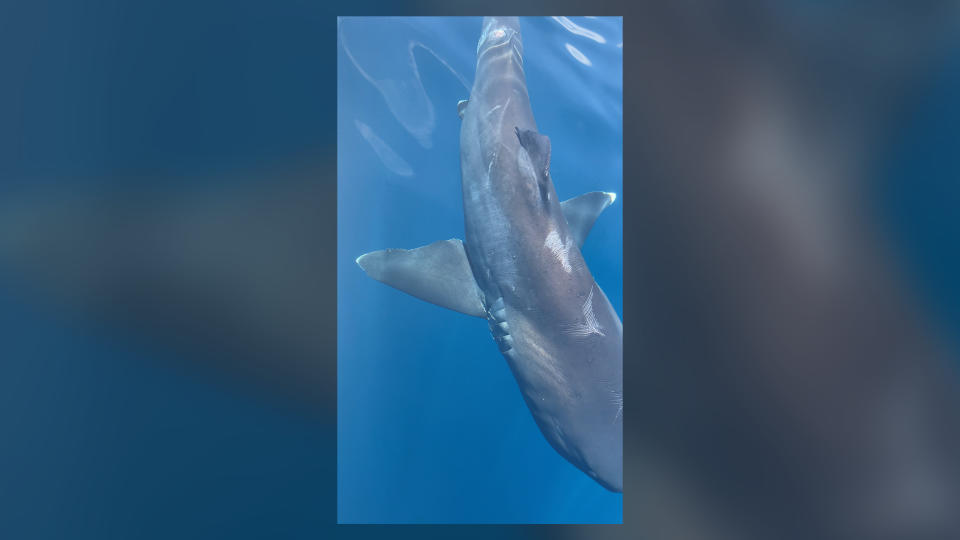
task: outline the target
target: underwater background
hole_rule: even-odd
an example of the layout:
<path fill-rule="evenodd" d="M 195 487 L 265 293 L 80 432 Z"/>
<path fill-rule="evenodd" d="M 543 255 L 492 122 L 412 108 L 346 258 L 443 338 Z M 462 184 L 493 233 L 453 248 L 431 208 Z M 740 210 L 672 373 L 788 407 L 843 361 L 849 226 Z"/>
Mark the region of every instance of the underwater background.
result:
<path fill-rule="evenodd" d="M 620 523 L 622 495 L 609 492 L 560 456 L 540 433 L 484 321 L 434 306 L 372 280 L 353 262 L 362 253 L 387 248 L 412 248 L 448 238 L 463 238 L 463 216 L 460 180 L 458 100 L 467 99 L 473 80 L 481 17 L 445 18 L 344 18 L 339 20 L 338 87 L 338 518 L 346 523 Z M 527 86 L 539 131 L 552 139 L 551 171 L 559 197 L 564 200 L 592 190 L 622 193 L 622 18 L 520 18 Z M 585 261 L 617 311 L 622 315 L 622 196 L 597 219 L 583 250 Z"/>
<path fill-rule="evenodd" d="M 463 482 L 405 504 L 377 474 L 408 474 L 391 468 L 354 471 L 372 493 L 339 493 L 336 405 L 337 277 L 347 276 L 355 293 L 395 300 L 399 313 L 360 313 L 355 324 L 402 325 L 417 336 L 376 367 L 401 373 L 413 365 L 451 371 L 464 384 L 447 389 L 423 380 L 422 387 L 450 398 L 421 406 L 465 434 L 464 414 L 495 424 L 496 439 L 468 437 L 487 451 L 509 436 L 523 437 L 530 446 L 505 445 L 467 464 L 453 454 L 430 453 L 453 479 L 468 477 L 497 496 L 473 502 L 470 516 L 448 514 L 449 519 L 514 519 L 500 499 L 564 511 L 565 518 L 607 520 L 619 497 L 599 492 L 542 442 L 483 323 L 412 299 L 362 275 L 352 262 L 358 251 L 416 245 L 460 234 L 458 162 L 451 151 L 446 164 L 426 162 L 417 117 L 391 121 L 383 95 L 344 58 L 337 15 L 401 11 L 452 12 L 449 3 L 375 4 L 294 1 L 270 3 L 217 0 L 132 3 L 47 1 L 0 4 L 0 349 L 0 536 L 7 538 L 367 538 L 638 538 L 650 530 L 640 514 L 649 509 L 683 526 L 691 520 L 634 496 L 648 479 L 627 477 L 623 527 L 337 527 L 337 519 L 372 519 L 359 504 L 338 508 L 346 499 L 396 502 L 404 512 L 375 508 L 381 519 L 429 519 L 408 511 L 425 498 L 463 500 L 471 487 Z M 873 169 L 863 186 L 893 260 L 955 365 L 960 343 L 960 136 L 960 44 L 955 3 L 840 5 L 803 2 L 694 3 L 597 7 L 597 11 L 625 14 L 625 193 L 603 214 L 585 247 L 586 259 L 612 301 L 622 280 L 628 293 L 625 373 L 638 374 L 637 363 L 672 363 L 675 356 L 634 359 L 644 303 L 636 286 L 652 258 L 631 239 L 671 233 L 646 227 L 641 196 L 666 179 L 647 175 L 643 150 L 661 137 L 641 132 L 660 102 L 643 98 L 643 89 L 661 82 L 650 76 L 649 64 L 714 67 L 736 91 L 742 84 L 729 71 L 747 56 L 792 52 L 803 61 L 814 44 L 820 61 L 803 64 L 802 78 L 789 80 L 801 95 L 815 94 L 821 84 L 851 87 L 851 100 L 828 104 L 839 132 L 861 126 L 842 112 L 885 95 L 882 88 L 857 83 L 864 57 L 892 73 L 906 91 L 869 109 L 887 121 L 872 132 L 887 143 L 866 147 Z M 417 190 L 420 177 L 437 181 L 399 203 L 371 208 L 367 227 L 380 227 L 383 237 L 337 254 L 337 132 L 364 149 L 366 173 L 354 180 L 394 187 L 367 190 L 371 198 Z M 418 46 L 413 53 L 434 109 L 433 149 L 448 143 L 439 130 L 456 133 L 455 101 L 467 97 L 463 83 Z M 549 109 L 567 89 L 535 87 L 531 79 L 533 111 L 556 146 L 554 160 L 579 157 L 588 147 L 560 153 L 560 138 L 577 132 Z M 556 164 L 557 188 L 564 197 L 592 189 L 614 190 L 608 177 L 592 172 L 618 161 Z M 569 42 L 597 67 L 602 58 L 593 39 L 572 36 L 541 44 L 554 55 L 528 63 L 528 76 L 551 62 L 590 73 L 562 43 Z M 470 82 L 478 19 L 462 19 L 456 47 L 431 49 Z M 371 110 L 338 125 L 338 75 L 349 74 Z M 408 423 L 353 438 L 412 443 L 417 429 L 439 435 L 447 427 L 407 417 Z M 629 380 L 625 435 L 644 431 L 641 389 Z M 541 489 L 521 465 L 541 475 L 534 480 L 582 486 L 538 503 L 526 496 Z M 621 252 L 601 248 L 625 217 L 625 270 L 612 263 Z M 528 56 L 539 27 L 561 36 L 550 19 L 525 22 Z M 390 382 L 356 371 L 355 389 L 377 379 L 378 401 L 389 398 Z M 707 98 L 724 87 L 709 77 L 694 93 Z M 449 353 L 439 365 L 419 348 L 428 343 Z M 476 339 L 476 350 L 443 339 L 447 332 Z M 380 158 L 373 133 L 404 161 Z M 387 236 L 409 222 L 423 229 L 417 234 Z M 493 378 L 504 393 L 480 396 L 473 386 L 486 389 Z M 417 402 L 412 390 L 393 386 L 403 403 Z M 357 39 L 351 42 L 361 66 L 370 63 Z M 696 402 L 697 395 L 679 389 L 675 403 Z M 704 111 L 721 113 L 720 126 L 737 118 L 722 107 Z M 671 91 L 685 91 L 689 79 L 664 83 Z M 709 439 L 702 445 L 704 462 L 717 451 Z M 626 473 L 639 470 L 627 444 Z M 514 425 L 492 409 L 500 398 Z M 556 4 L 555 12 L 576 12 L 584 6 Z M 419 489 L 422 480 L 411 475 L 403 490 Z M 671 421 L 675 408 L 660 405 L 659 416 Z M 518 449 L 544 458 L 538 463 L 516 453 Z M 426 173 L 434 164 L 447 181 Z M 598 129 L 580 143 L 612 132 Z M 680 159 L 696 162 L 703 156 L 683 153 Z M 481 509 L 497 504 L 499 516 Z"/>

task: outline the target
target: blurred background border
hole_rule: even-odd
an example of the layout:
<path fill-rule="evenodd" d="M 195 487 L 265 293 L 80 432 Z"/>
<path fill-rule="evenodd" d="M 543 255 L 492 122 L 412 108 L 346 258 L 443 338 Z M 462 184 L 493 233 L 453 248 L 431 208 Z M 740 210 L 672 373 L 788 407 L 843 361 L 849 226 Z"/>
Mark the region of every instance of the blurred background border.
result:
<path fill-rule="evenodd" d="M 434 2 L 362 6 L 313 2 L 173 2 L 137 4 L 51 0 L 0 5 L 0 413 L 0 534 L 12 538 L 313 537 L 396 534 L 381 527 L 335 527 L 335 113 L 336 15 L 455 14 L 453 6 Z M 957 153 L 958 46 L 955 2 L 843 4 L 745 1 L 589 5 L 594 14 L 624 15 L 625 125 L 625 319 L 671 331 L 634 336 L 626 341 L 627 407 L 628 456 L 658 450 L 679 460 L 671 465 L 641 457 L 626 462 L 624 527 L 406 527 L 409 535 L 534 537 L 569 536 L 747 537 L 791 530 L 796 537 L 937 538 L 955 532 L 955 454 L 955 403 L 956 349 L 960 327 Z M 861 406 L 865 421 L 891 381 L 906 381 L 907 422 L 890 424 L 890 451 L 869 463 L 847 459 L 830 503 L 814 505 L 837 455 L 862 456 L 867 435 L 846 437 L 818 421 Z M 862 278 L 834 311 L 803 312 L 801 326 L 755 328 L 755 322 L 784 320 L 765 311 L 824 294 L 818 277 L 836 261 Z M 767 372 L 734 360 L 758 358 L 851 321 L 864 322 L 819 340 L 802 358 L 863 360 L 864 364 L 824 362 L 789 379 L 779 377 L 797 362 Z M 701 190 L 772 168 L 782 172 L 816 170 L 829 188 L 805 195 L 791 175 L 771 191 L 763 182 L 734 192 Z M 584 5 L 465 5 L 459 14 L 526 13 L 581 14 Z M 775 426 L 780 411 L 793 414 L 808 436 L 785 440 Z M 826 210 L 822 221 L 789 202 L 808 199 L 857 211 Z M 794 277 L 816 294 L 776 295 Z M 808 483 L 787 465 L 816 461 Z M 916 486 L 905 497 L 873 500 L 864 493 L 903 493 L 899 486 Z M 702 371 L 705 350 L 727 371 Z M 760 152 L 735 153 L 736 132 Z M 752 207 L 738 193 L 764 193 Z M 811 448 L 836 450 L 811 461 Z M 712 170 L 722 182 L 696 183 Z M 770 396 L 799 396 L 768 407 Z M 639 363 L 666 357 L 674 364 Z"/>

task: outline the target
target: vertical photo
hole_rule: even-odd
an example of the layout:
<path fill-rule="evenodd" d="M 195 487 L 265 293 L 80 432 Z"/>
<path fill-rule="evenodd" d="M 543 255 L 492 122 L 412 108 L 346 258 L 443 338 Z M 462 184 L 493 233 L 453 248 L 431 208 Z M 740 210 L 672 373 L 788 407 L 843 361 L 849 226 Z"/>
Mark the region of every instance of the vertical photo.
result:
<path fill-rule="evenodd" d="M 622 81 L 623 29 L 621 17 L 344 17 L 337 20 L 337 216 L 337 290 L 338 519 L 339 523 L 621 523 L 623 482 L 623 335 L 622 208 L 623 192 Z"/>

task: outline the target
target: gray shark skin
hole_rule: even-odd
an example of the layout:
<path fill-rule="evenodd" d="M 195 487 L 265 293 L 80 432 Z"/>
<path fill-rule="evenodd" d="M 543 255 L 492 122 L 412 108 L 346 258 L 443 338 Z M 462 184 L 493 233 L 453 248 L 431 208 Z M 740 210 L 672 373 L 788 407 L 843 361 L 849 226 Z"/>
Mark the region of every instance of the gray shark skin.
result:
<path fill-rule="evenodd" d="M 460 142 L 465 241 L 447 240 L 409 251 L 392 249 L 365 254 L 356 261 L 371 277 L 430 302 L 471 315 L 486 318 L 495 341 L 514 374 L 525 401 L 543 435 L 559 454 L 611 491 L 622 492 L 622 324 L 615 310 L 592 276 L 579 249 L 596 217 L 616 198 L 613 194 L 594 192 L 560 203 L 549 172 L 550 140 L 538 133 L 530 104 L 523 67 L 523 50 L 518 18 L 485 17 L 477 53 L 476 77 L 469 100 L 458 104 L 462 122 Z"/>

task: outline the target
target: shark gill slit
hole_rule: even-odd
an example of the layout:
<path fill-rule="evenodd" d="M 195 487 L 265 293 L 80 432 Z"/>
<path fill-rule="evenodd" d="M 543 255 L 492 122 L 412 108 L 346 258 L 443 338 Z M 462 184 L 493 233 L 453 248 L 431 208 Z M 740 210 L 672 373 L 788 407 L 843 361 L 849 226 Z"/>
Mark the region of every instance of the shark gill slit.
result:
<path fill-rule="evenodd" d="M 509 351 L 513 348 L 513 339 L 509 331 L 509 325 L 506 320 L 506 314 L 502 295 L 499 295 L 493 302 L 489 304 L 488 313 L 488 324 L 492 335 L 501 353 L 505 353 Z"/>

